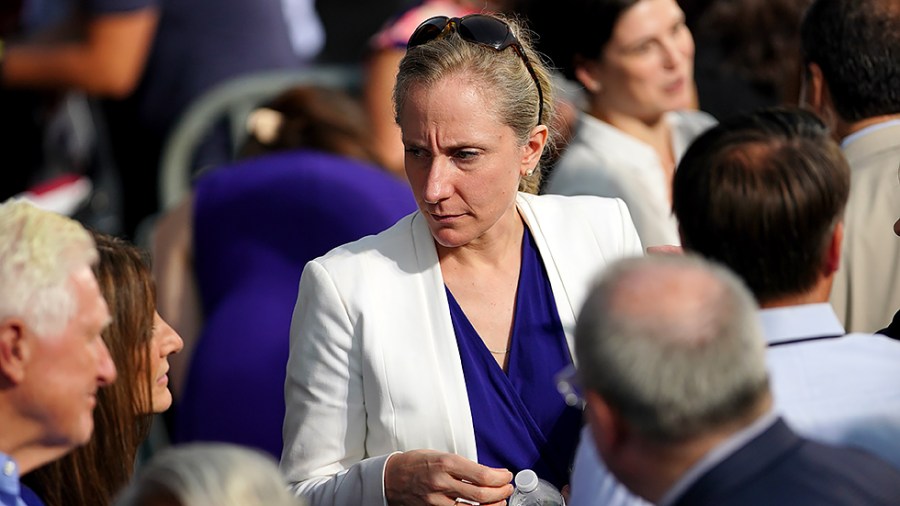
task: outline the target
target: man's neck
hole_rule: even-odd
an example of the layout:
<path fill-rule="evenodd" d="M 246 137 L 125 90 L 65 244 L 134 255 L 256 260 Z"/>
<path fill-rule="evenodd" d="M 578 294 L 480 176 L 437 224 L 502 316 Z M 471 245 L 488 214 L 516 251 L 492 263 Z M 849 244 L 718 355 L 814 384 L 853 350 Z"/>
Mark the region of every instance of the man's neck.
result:
<path fill-rule="evenodd" d="M 765 309 L 803 305 L 808 304 L 825 303 L 829 301 L 833 280 L 833 275 L 826 278 L 822 278 L 808 291 L 783 296 L 766 300 L 758 300 L 760 308 Z"/>
<path fill-rule="evenodd" d="M 21 476 L 47 463 L 57 459 L 69 452 L 73 448 L 68 448 L 49 446 L 40 443 L 40 435 L 31 424 L 24 423 L 17 423 L 6 417 L 4 424 L 4 430 L 0 432 L 0 451 L 14 460 L 18 467 Z M 4 420 L 1 416 L 0 420 Z"/>
<path fill-rule="evenodd" d="M 896 114 L 882 115 L 864 119 L 856 122 L 845 122 L 840 119 L 835 127 L 834 135 L 839 142 L 848 136 L 854 133 L 874 125 L 888 121 L 900 119 L 900 113 Z"/>

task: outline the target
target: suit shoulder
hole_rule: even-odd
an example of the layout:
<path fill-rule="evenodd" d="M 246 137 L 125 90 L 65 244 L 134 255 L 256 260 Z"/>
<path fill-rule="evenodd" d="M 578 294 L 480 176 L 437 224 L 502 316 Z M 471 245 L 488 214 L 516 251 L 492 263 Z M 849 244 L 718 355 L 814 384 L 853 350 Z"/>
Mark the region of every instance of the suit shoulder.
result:
<path fill-rule="evenodd" d="M 334 248 L 322 256 L 311 261 L 319 264 L 328 271 L 332 271 L 350 268 L 358 264 L 377 262 L 377 258 L 389 258 L 395 256 L 397 252 L 404 247 L 408 248 L 411 240 L 413 218 L 417 215 L 417 211 L 401 219 L 389 228 L 375 235 L 370 235 Z"/>
<path fill-rule="evenodd" d="M 547 194 L 538 196 L 530 195 L 524 196 L 527 202 L 537 214 L 561 215 L 566 216 L 576 213 L 591 219 L 596 219 L 600 216 L 622 216 L 624 203 L 620 198 L 604 197 L 592 195 L 565 195 Z"/>

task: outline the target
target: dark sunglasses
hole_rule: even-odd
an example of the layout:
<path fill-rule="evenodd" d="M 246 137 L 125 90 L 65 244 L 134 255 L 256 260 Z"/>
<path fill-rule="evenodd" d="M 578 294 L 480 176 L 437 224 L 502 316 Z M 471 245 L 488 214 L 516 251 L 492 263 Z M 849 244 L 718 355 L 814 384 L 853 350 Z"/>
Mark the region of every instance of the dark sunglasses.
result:
<path fill-rule="evenodd" d="M 409 49 L 426 43 L 439 37 L 449 26 L 451 31 L 455 30 L 464 40 L 494 49 L 499 52 L 512 47 L 522 60 L 530 74 L 537 88 L 539 99 L 539 106 L 538 125 L 541 125 L 543 108 L 543 94 L 542 89 L 533 67 L 525 53 L 521 44 L 515 36 L 507 23 L 494 17 L 481 14 L 471 14 L 461 17 L 436 16 L 426 20 L 420 24 L 410 37 L 407 47 Z"/>

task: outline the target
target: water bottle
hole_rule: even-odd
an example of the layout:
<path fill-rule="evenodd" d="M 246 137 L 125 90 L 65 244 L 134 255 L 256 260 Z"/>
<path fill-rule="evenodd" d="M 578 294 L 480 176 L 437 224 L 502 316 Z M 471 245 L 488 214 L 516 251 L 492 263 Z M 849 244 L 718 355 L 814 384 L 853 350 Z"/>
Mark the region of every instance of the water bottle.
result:
<path fill-rule="evenodd" d="M 515 490 L 508 501 L 508 506 L 565 506 L 565 502 L 560 492 L 551 484 L 543 479 L 539 479 L 535 472 L 529 469 L 524 469 L 517 473 L 514 480 L 515 486 Z"/>

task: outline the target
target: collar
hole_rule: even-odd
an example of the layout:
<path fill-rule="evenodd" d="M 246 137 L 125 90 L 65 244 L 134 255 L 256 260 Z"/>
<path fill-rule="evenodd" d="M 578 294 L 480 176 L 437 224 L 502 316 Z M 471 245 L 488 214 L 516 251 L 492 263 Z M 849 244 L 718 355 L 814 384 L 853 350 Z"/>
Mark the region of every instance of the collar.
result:
<path fill-rule="evenodd" d="M 767 309 L 760 309 L 759 315 L 766 341 L 770 345 L 781 342 L 814 337 L 844 335 L 845 331 L 829 303 L 817 303 Z"/>
<path fill-rule="evenodd" d="M 661 506 L 667 506 L 671 505 L 702 476 L 773 425 L 779 419 L 773 408 L 744 428 L 735 433 L 722 443 L 718 445 L 705 455 L 682 475 L 679 479 L 663 496 L 657 504 Z"/>
<path fill-rule="evenodd" d="M 12 458 L 4 453 L 0 453 L 0 505 L 7 505 L 14 506 L 20 503 L 20 493 L 19 470 L 18 466 Z"/>
<path fill-rule="evenodd" d="M 640 140 L 610 124 L 587 113 L 582 113 L 580 117 L 579 132 L 584 139 L 590 139 L 590 145 L 603 146 L 605 156 L 616 155 L 628 161 L 636 167 L 659 167 L 661 163 L 655 150 L 648 144 Z M 664 114 L 664 120 L 670 127 L 673 151 L 676 160 L 680 160 L 691 140 L 697 135 L 696 126 L 692 127 L 691 118 L 685 113 L 678 111 L 673 111 Z M 709 120 L 710 125 L 714 122 Z"/>
<path fill-rule="evenodd" d="M 888 120 L 868 126 L 845 137 L 841 142 L 840 146 L 842 150 L 846 150 L 851 143 L 867 135 L 882 129 L 894 126 L 900 126 L 900 118 L 896 119 Z"/>

